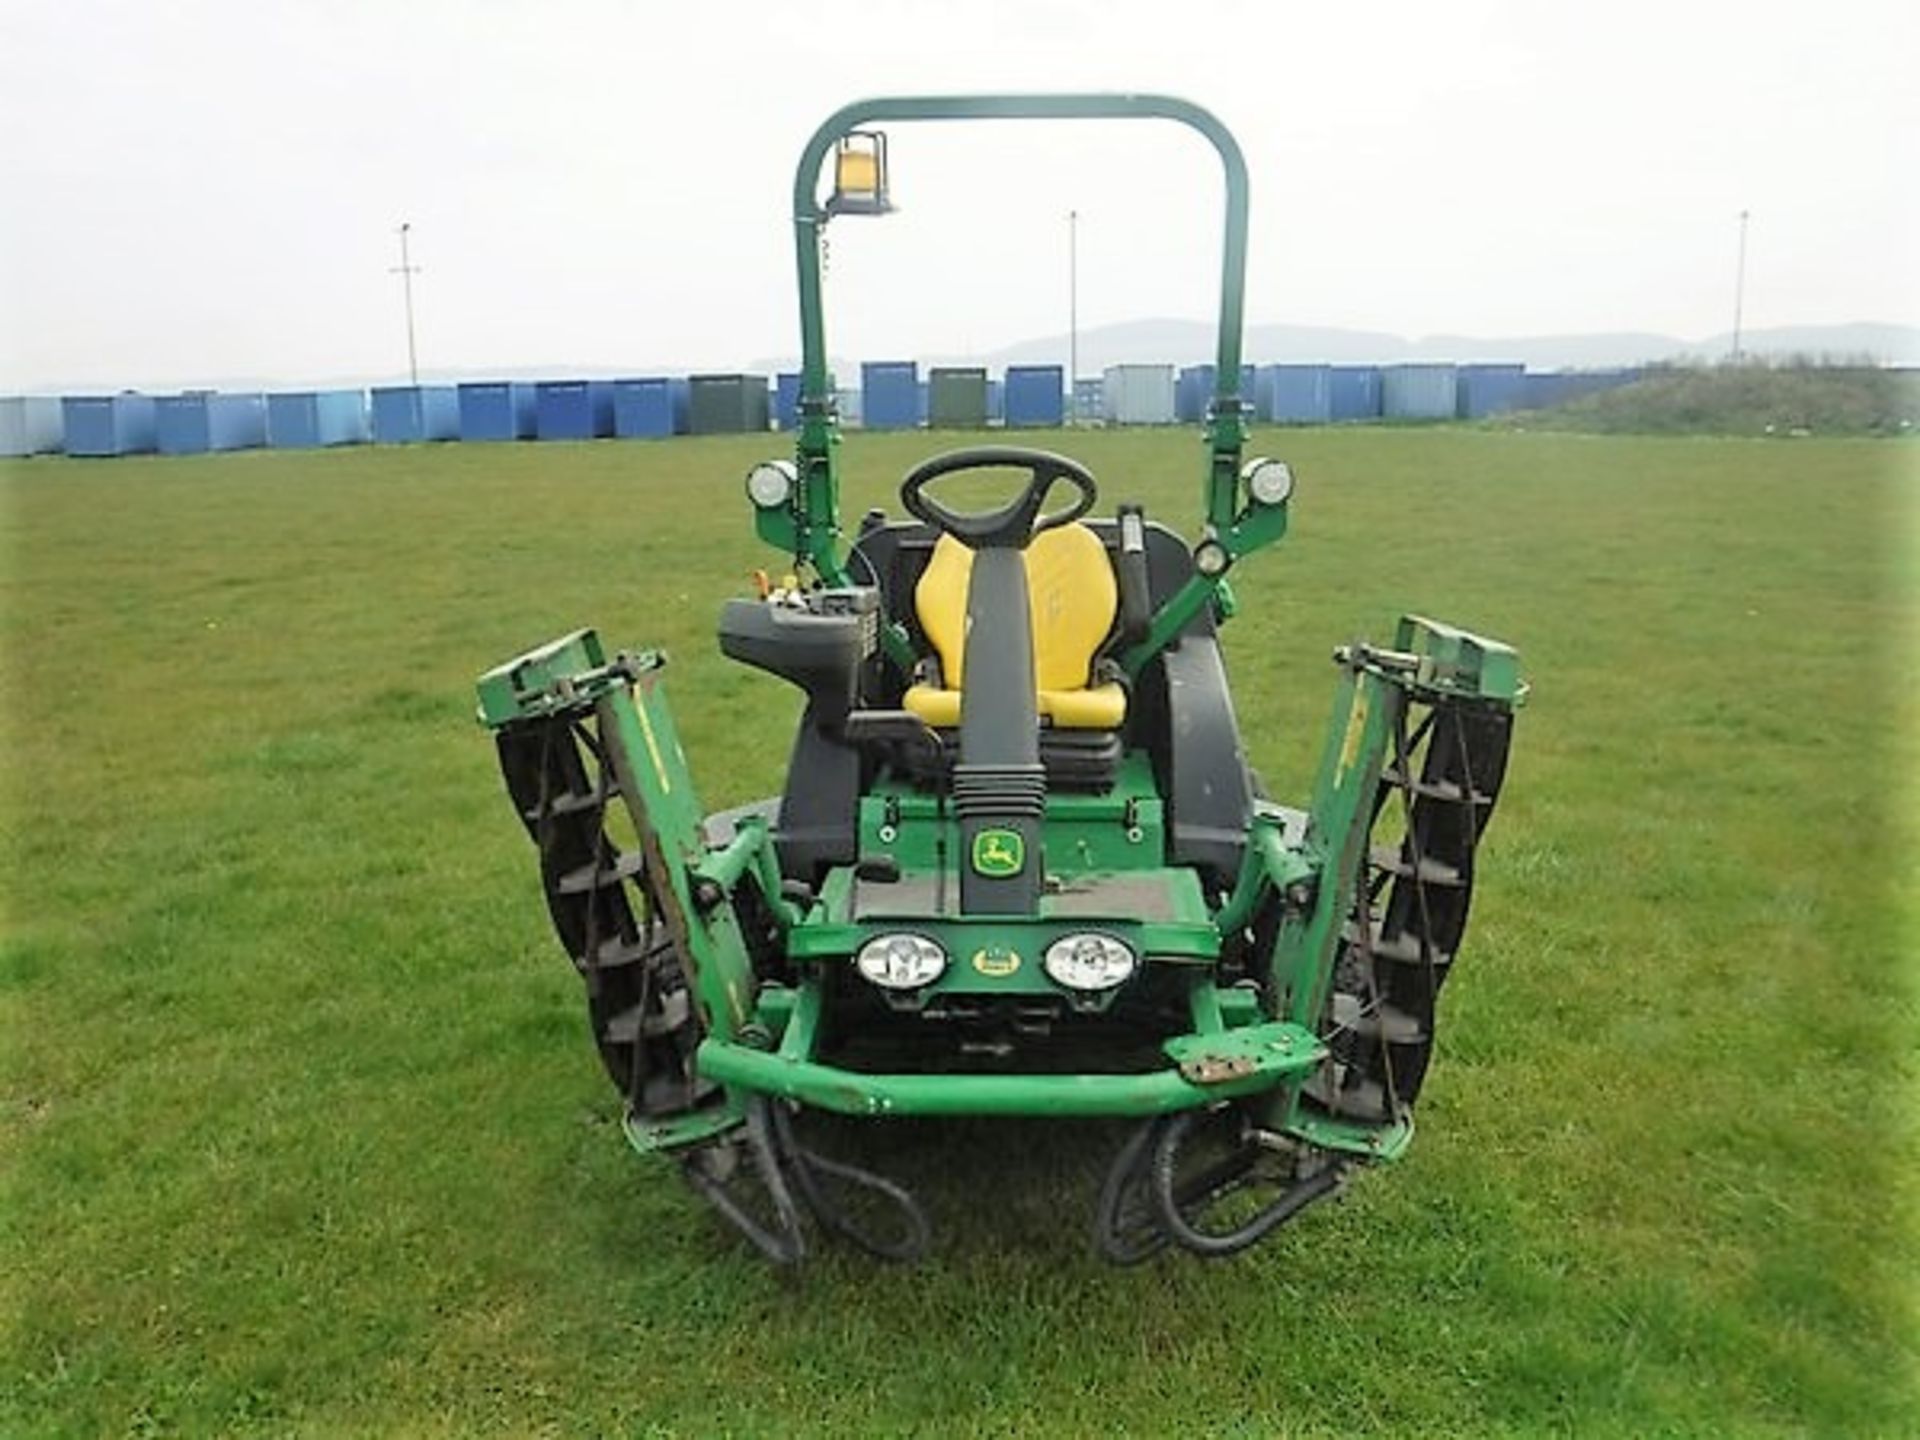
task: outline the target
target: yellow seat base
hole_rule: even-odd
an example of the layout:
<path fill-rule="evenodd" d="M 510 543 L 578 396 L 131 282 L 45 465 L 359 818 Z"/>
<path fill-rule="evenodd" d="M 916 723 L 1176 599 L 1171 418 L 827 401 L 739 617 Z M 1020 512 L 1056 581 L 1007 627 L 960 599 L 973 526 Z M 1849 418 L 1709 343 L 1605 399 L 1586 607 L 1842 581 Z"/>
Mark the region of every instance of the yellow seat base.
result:
<path fill-rule="evenodd" d="M 1086 729 L 1119 729 L 1126 715 L 1126 697 L 1123 688 L 1114 681 L 1099 686 L 1075 690 L 1038 690 L 1037 697 L 1039 715 L 1059 728 Z M 903 706 L 934 728 L 954 728 L 960 724 L 962 691 L 917 684 L 909 688 L 903 698 Z"/>

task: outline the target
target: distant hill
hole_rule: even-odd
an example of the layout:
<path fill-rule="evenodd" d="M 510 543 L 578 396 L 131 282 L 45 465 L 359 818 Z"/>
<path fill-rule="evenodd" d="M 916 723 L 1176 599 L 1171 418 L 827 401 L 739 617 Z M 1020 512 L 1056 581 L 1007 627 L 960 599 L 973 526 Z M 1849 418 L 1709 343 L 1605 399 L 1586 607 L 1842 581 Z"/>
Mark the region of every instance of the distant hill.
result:
<path fill-rule="evenodd" d="M 1387 363 L 1406 360 L 1519 361 L 1536 370 L 1607 367 L 1669 361 L 1726 359 L 1732 343 L 1726 332 L 1693 341 L 1647 331 L 1499 337 L 1440 334 L 1413 339 L 1384 332 L 1258 323 L 1246 327 L 1243 355 L 1252 364 L 1283 362 Z M 1838 325 L 1773 327 L 1744 333 L 1742 350 L 1753 357 L 1807 357 L 1920 367 L 1920 326 L 1864 322 Z M 1159 317 L 1084 329 L 1078 337 L 1079 372 L 1090 376 L 1118 363 L 1199 364 L 1214 359 L 1213 322 Z M 554 363 L 429 369 L 422 380 L 442 384 L 468 380 L 610 378 L 687 373 L 686 364 L 654 355 L 645 361 L 615 366 Z M 858 384 L 859 359 L 917 359 L 923 365 L 983 365 L 996 372 L 1011 364 L 1065 364 L 1069 338 L 1062 332 L 974 354 L 923 352 L 916 356 L 832 357 L 831 366 L 842 385 Z M 404 372 L 311 378 L 226 375 L 196 377 L 191 387 L 232 391 L 406 384 Z M 113 386 L 55 381 L 32 387 L 37 394 L 87 394 L 131 387 L 158 393 L 185 388 L 180 381 L 154 383 L 154 377 L 132 376 Z M 796 354 L 759 357 L 738 368 L 767 375 L 799 368 Z"/>
<path fill-rule="evenodd" d="M 1536 369 L 1584 368 L 1635 364 L 1676 359 L 1718 359 L 1731 351 L 1730 333 L 1691 340 L 1650 332 L 1639 332 L 1493 337 L 1442 334 L 1411 339 L 1382 332 L 1267 324 L 1246 328 L 1243 355 L 1252 363 L 1319 361 L 1364 363 L 1412 360 L 1516 360 Z M 1844 357 L 1885 363 L 1920 364 L 1920 327 L 1871 323 L 1798 326 L 1753 330 L 1742 335 L 1743 352 L 1754 355 Z M 1159 319 L 1104 326 L 1081 332 L 1078 346 L 1081 373 L 1091 375 L 1112 364 L 1166 362 L 1184 365 L 1207 362 L 1213 358 L 1214 330 L 1211 322 Z M 1063 363 L 1069 345 L 1064 334 L 1021 342 L 971 359 L 995 369 L 1009 364 Z M 947 357 L 927 357 L 930 363 L 951 363 Z"/>

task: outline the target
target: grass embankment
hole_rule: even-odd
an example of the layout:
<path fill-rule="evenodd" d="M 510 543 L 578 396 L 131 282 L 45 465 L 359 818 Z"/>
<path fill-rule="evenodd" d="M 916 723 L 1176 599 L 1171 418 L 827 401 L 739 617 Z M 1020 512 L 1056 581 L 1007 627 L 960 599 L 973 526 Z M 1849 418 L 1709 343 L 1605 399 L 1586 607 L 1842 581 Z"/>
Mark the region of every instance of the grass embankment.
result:
<path fill-rule="evenodd" d="M 1638 381 L 1539 412 L 1517 412 L 1504 422 L 1525 429 L 1559 429 L 1612 434 L 1701 434 L 1774 437 L 1904 435 L 1920 425 L 1920 373 L 1865 366 L 1755 363 L 1659 367 Z"/>
<path fill-rule="evenodd" d="M 1514 640 L 1535 680 L 1411 1154 L 1238 1262 L 1107 1269 L 1081 1239 L 1109 1133 L 1074 1139 L 1055 1126 L 934 1128 L 929 1200 L 941 1241 L 930 1263 L 906 1273 L 831 1251 L 793 1288 L 770 1276 L 664 1168 L 628 1155 L 531 867 L 469 707 L 478 670 L 579 623 L 674 653 L 673 696 L 710 806 L 774 789 L 797 706 L 784 686 L 720 659 L 711 638 L 718 603 L 758 563 L 738 479 L 768 440 L 445 448 L 14 465 L 4 473 L 5 927 L 0 946 L 0 1432 L 729 1433 L 1900 1432 L 1915 1410 L 1914 821 L 1898 780 L 1916 772 L 1915 559 L 1898 523 L 1915 501 L 1900 447 L 1363 431 L 1285 436 L 1302 481 L 1292 538 L 1235 576 L 1243 613 L 1226 632 L 1252 758 L 1282 798 L 1304 793 L 1331 691 L 1330 648 L 1414 608 Z M 1200 452 L 1190 431 L 1043 438 L 1083 455 L 1121 498 L 1184 526 L 1195 512 Z M 850 515 L 940 438 L 851 439 Z"/>

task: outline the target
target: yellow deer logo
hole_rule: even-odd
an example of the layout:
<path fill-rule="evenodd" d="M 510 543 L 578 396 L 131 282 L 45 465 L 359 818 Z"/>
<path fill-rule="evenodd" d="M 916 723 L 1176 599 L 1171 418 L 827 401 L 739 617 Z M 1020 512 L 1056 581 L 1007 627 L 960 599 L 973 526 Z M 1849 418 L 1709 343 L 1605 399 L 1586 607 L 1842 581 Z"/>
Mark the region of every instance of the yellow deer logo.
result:
<path fill-rule="evenodd" d="M 1024 844 L 1022 836 L 1016 831 L 1005 829 L 988 829 L 976 833 L 972 848 L 972 862 L 974 870 L 981 875 L 995 878 L 1011 876 L 1020 873 L 1024 863 Z"/>

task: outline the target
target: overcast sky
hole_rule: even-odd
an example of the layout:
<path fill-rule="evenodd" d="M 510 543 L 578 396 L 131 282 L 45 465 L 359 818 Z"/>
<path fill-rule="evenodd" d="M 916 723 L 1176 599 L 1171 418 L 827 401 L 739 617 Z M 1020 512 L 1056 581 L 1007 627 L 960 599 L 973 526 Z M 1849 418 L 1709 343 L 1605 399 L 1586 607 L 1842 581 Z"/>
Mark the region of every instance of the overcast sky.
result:
<path fill-rule="evenodd" d="M 0 0 L 0 390 L 76 384 L 168 386 L 245 376 L 279 384 L 404 373 L 406 349 L 393 230 L 412 221 L 422 375 L 510 366 L 728 368 L 797 348 L 788 193 L 799 146 L 826 113 L 858 95 L 996 89 L 1163 89 L 1212 107 L 1240 137 L 1253 175 L 1251 321 L 1501 336 L 1625 328 L 1700 337 L 1731 325 L 1738 211 L 1751 210 L 1747 325 L 1920 320 L 1918 5 L 1855 0 L 1773 5 L 1608 0 L 1579 6 L 1482 0 L 1397 4 L 1099 0 L 691 4 L 633 0 L 168 0 Z M 829 346 L 851 359 L 981 350 L 1066 329 L 1066 211 L 1080 211 L 1080 323 L 1213 314 L 1218 270 L 1220 179 L 1206 144 L 1174 126 L 1136 121 L 1062 125 L 898 126 L 891 135 L 897 217 L 836 223 L 829 256 Z"/>

